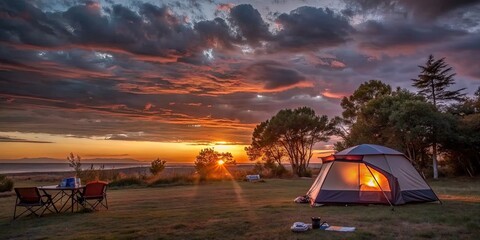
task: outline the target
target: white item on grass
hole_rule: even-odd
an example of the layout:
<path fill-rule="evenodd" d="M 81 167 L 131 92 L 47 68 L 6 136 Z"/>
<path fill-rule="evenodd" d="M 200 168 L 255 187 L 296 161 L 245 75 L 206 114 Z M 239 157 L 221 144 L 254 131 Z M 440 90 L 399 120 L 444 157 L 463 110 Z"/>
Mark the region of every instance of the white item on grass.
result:
<path fill-rule="evenodd" d="M 260 175 L 256 174 L 258 175 L 246 175 L 246 177 L 247 181 L 251 182 L 254 181 L 259 181 L 261 179 Z"/>
<path fill-rule="evenodd" d="M 308 230 L 310 228 L 309 225 L 302 222 L 296 222 L 291 226 L 291 230 L 294 232 L 304 232 Z"/>

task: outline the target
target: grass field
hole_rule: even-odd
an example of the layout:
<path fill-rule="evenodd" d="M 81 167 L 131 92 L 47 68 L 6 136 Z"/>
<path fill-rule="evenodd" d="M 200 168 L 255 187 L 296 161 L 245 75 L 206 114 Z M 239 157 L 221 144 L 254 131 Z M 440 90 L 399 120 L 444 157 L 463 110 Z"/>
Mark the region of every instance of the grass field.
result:
<path fill-rule="evenodd" d="M 148 188 L 109 189 L 108 196 L 110 209 L 87 213 L 74 213 L 50 214 L 40 218 L 27 217 L 11 222 L 15 198 L 11 197 L 0 198 L 0 239 L 187 239 L 480 239 L 480 179 L 450 179 L 430 182 L 435 191 L 443 201 L 443 204 L 413 204 L 395 207 L 395 211 L 391 211 L 390 207 L 377 205 L 365 206 L 330 206 L 313 208 L 308 205 L 292 203 L 294 198 L 305 193 L 314 179 L 297 179 L 291 180 L 269 179 L 262 183 L 256 183 L 225 181 L 198 185 Z M 292 233 L 289 228 L 296 221 L 310 222 L 311 216 L 319 216 L 331 225 L 355 226 L 357 230 L 353 233 L 328 232 L 320 230 L 311 230 L 305 233 Z M 30 185 L 30 183 L 17 183 L 17 185 Z"/>

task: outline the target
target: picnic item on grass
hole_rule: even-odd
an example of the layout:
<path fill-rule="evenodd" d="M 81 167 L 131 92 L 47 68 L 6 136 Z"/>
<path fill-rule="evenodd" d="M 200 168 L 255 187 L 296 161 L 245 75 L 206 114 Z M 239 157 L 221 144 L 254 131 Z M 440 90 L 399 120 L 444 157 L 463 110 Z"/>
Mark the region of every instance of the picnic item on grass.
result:
<path fill-rule="evenodd" d="M 328 231 L 332 231 L 347 232 L 353 232 L 355 231 L 355 227 L 351 227 L 335 226 L 330 226 L 324 230 Z"/>
<path fill-rule="evenodd" d="M 309 230 L 310 226 L 309 225 L 311 224 L 306 224 L 302 222 L 295 222 L 291 227 L 291 231 L 296 232 L 304 232 L 308 230 Z"/>

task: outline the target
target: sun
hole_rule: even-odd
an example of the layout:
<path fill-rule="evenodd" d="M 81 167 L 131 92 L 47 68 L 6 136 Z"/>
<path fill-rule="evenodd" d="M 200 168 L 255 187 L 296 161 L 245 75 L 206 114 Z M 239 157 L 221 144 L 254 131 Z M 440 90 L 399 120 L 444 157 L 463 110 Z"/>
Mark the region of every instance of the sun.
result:
<path fill-rule="evenodd" d="M 221 166 L 222 165 L 225 163 L 223 160 L 219 160 L 218 159 L 217 164 Z"/>

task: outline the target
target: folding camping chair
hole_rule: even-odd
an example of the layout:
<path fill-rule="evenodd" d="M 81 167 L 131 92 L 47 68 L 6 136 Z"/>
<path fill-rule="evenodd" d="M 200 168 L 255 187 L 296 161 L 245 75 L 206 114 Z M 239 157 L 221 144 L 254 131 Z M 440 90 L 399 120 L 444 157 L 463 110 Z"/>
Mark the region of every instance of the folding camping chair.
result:
<path fill-rule="evenodd" d="M 29 215 L 34 215 L 38 217 L 43 215 L 47 209 L 48 210 L 53 213 L 58 211 L 53 203 L 51 195 L 44 193 L 44 195 L 41 195 L 37 187 L 26 187 L 22 188 L 15 188 L 16 196 L 16 201 L 13 220 L 25 214 L 25 213 L 29 213 Z M 16 213 L 17 207 L 24 207 L 27 209 L 18 215 Z M 36 213 L 43 209 L 40 214 Z M 50 208 L 53 207 L 53 210 Z"/>
<path fill-rule="evenodd" d="M 84 209 L 88 207 L 89 208 L 93 210 L 96 210 L 97 206 L 101 205 L 108 209 L 108 204 L 106 191 L 107 189 L 107 183 L 102 181 L 93 181 L 95 182 L 91 182 L 87 183 L 83 189 L 84 190 L 79 192 L 78 201 L 83 207 Z"/>

